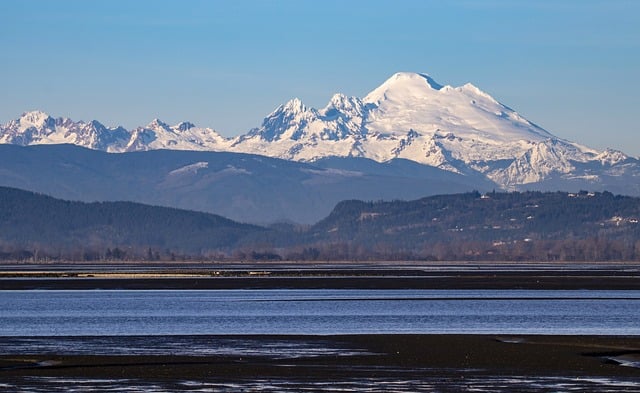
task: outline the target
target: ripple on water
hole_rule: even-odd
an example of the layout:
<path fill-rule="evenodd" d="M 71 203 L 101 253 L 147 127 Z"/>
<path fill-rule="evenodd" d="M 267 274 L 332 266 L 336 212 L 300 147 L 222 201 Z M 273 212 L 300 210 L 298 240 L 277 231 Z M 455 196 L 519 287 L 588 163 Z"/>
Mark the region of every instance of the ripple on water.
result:
<path fill-rule="evenodd" d="M 332 341 L 319 339 L 315 340 L 311 339 L 298 341 L 289 339 L 265 338 L 253 339 L 249 337 L 235 338 L 200 336 L 133 336 L 129 337 L 115 336 L 103 337 L 22 337 L 0 340 L 0 352 L 4 354 L 18 354 L 22 355 L 37 354 L 82 355 L 130 355 L 217 356 L 254 356 L 275 359 L 292 359 L 304 357 L 337 356 L 349 356 L 371 354 L 365 350 L 351 347 Z"/>
<path fill-rule="evenodd" d="M 636 368 L 640 368 L 640 354 L 634 353 L 636 354 L 623 355 L 608 357 L 606 359 L 615 363 L 621 366 L 628 367 Z"/>
<path fill-rule="evenodd" d="M 461 391 L 474 392 L 564 392 L 587 391 L 610 392 L 636 392 L 640 390 L 640 381 L 636 379 L 547 377 L 541 376 L 507 376 L 463 375 L 456 379 L 444 379 L 439 376 L 428 376 L 418 379 L 373 378 L 320 381 L 273 379 L 260 379 L 236 381 L 198 381 L 190 380 L 161 383 L 127 379 L 95 379 L 28 377 L 15 383 L 1 383 L 0 388 L 8 391 L 37 393 L 46 392 L 72 392 L 76 391 L 109 392 L 142 392 L 155 393 L 178 392 L 226 392 L 253 391 L 286 393 L 303 391 L 340 392 L 404 393 L 409 392 L 457 392 Z"/>

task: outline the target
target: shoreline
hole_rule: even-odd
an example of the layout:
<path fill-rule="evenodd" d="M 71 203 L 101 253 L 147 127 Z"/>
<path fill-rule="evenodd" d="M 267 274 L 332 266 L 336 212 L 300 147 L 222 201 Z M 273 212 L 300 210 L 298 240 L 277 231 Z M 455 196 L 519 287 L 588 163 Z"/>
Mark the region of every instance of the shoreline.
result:
<path fill-rule="evenodd" d="M 586 289 L 595 290 L 640 290 L 640 263 L 526 263 L 504 262 L 487 263 L 465 262 L 437 263 L 395 262 L 370 262 L 292 263 L 195 263 L 191 262 L 163 263 L 153 262 L 141 263 L 87 264 L 74 263 L 52 264 L 0 264 L 0 290 L 60 290 L 123 289 L 140 290 L 163 289 L 172 290 L 263 289 L 515 289 L 568 290 Z"/>

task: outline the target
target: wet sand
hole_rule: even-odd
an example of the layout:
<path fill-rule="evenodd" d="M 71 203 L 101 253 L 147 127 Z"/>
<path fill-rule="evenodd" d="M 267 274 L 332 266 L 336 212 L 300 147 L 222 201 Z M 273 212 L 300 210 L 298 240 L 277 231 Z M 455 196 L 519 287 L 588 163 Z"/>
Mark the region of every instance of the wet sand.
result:
<path fill-rule="evenodd" d="M 340 347 L 351 353 L 343 356 L 338 353 L 280 357 L 275 354 L 249 354 L 245 353 L 197 356 L 164 354 L 160 355 L 68 355 L 51 353 L 7 354 L 0 355 L 0 382 L 18 388 L 24 385 L 50 387 L 53 380 L 80 381 L 86 380 L 113 381 L 130 386 L 143 386 L 149 383 L 182 392 L 177 386 L 212 383 L 219 384 L 244 383 L 259 381 L 278 381 L 319 387 L 320 381 L 358 381 L 363 389 L 367 382 L 394 383 L 407 380 L 416 383 L 440 383 L 444 386 L 453 387 L 466 378 L 471 383 L 481 383 L 488 387 L 494 380 L 505 386 L 505 380 L 512 381 L 514 387 L 524 388 L 539 380 L 572 383 L 582 389 L 589 389 L 593 380 L 601 381 L 592 388 L 602 385 L 602 381 L 620 385 L 618 391 L 637 391 L 640 387 L 640 369 L 621 365 L 612 360 L 619 357 L 636 362 L 640 361 L 640 337 L 600 336 L 506 336 L 484 335 L 356 335 L 348 336 L 226 336 L 266 343 L 273 339 L 289 341 L 294 345 L 308 343 Z"/>

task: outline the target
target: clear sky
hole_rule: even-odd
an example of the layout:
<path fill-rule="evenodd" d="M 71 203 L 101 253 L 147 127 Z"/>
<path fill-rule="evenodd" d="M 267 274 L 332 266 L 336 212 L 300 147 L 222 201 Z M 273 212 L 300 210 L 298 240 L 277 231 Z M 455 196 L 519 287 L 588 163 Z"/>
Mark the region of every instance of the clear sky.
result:
<path fill-rule="evenodd" d="M 254 128 L 278 105 L 296 96 L 312 107 L 324 107 L 333 93 L 339 92 L 362 97 L 397 71 L 426 72 L 441 84 L 459 85 L 470 82 L 557 136 L 598 148 L 613 147 L 635 156 L 640 155 L 640 1 L 630 0 L 466 0 L 323 1 L 301 0 L 226 1 L 102 0 L 0 0 L 0 124 L 16 118 L 26 110 L 41 109 L 52 115 L 87 121 L 97 119 L 109 126 L 122 125 L 129 128 L 146 124 L 155 117 L 172 124 L 185 120 L 213 128 L 230 137 Z"/>

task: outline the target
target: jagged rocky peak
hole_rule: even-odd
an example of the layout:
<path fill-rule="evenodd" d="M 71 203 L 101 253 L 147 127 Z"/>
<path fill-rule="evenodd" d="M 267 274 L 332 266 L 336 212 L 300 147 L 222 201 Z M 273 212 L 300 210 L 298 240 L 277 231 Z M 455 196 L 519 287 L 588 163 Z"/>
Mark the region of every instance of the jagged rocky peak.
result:
<path fill-rule="evenodd" d="M 170 129 L 170 126 L 166 123 L 157 118 L 153 119 L 145 128 L 154 129 L 160 128 L 165 129 Z"/>
<path fill-rule="evenodd" d="M 55 126 L 55 120 L 45 112 L 37 110 L 34 111 L 24 112 L 18 120 L 21 126 L 25 127 L 32 126 L 38 128 L 50 128 Z"/>
<path fill-rule="evenodd" d="M 83 121 L 75 122 L 71 119 L 63 117 L 59 117 L 54 119 L 54 123 L 56 127 L 60 127 L 71 128 L 75 126 L 84 126 L 87 124 Z"/>
<path fill-rule="evenodd" d="M 332 97 L 327 105 L 320 113 L 329 119 L 337 117 L 341 114 L 344 114 L 352 116 L 360 116 L 363 114 L 364 106 L 362 100 L 356 97 L 350 97 L 340 93 L 335 93 Z"/>
<path fill-rule="evenodd" d="M 348 109 L 356 107 L 362 107 L 362 102 L 359 98 L 355 97 L 350 97 L 345 95 L 341 93 L 335 93 L 331 98 L 329 102 L 328 107 L 339 109 Z"/>
<path fill-rule="evenodd" d="M 307 108 L 297 97 L 284 104 L 279 106 L 263 120 L 261 127 L 251 130 L 247 137 L 258 136 L 265 141 L 272 142 L 281 139 L 287 133 L 296 132 L 292 130 L 305 126 L 311 119 L 317 117 L 317 111 Z M 242 135 L 239 139 L 241 143 L 244 138 Z"/>
<path fill-rule="evenodd" d="M 604 165 L 613 165 L 627 161 L 630 157 L 618 150 L 607 148 L 595 157 Z"/>
<path fill-rule="evenodd" d="M 307 108 L 302 102 L 299 98 L 293 98 L 283 105 L 277 108 L 274 112 L 287 112 L 297 114 L 297 113 L 301 113 L 307 111 Z"/>
<path fill-rule="evenodd" d="M 88 123 L 88 125 L 89 125 L 95 129 L 106 129 L 106 126 L 105 126 L 100 122 L 96 120 L 93 120 Z"/>
<path fill-rule="evenodd" d="M 183 132 L 195 127 L 196 126 L 192 123 L 187 121 L 183 121 L 185 122 L 181 122 L 174 127 L 180 131 L 184 131 Z"/>

